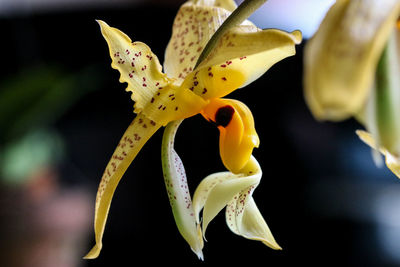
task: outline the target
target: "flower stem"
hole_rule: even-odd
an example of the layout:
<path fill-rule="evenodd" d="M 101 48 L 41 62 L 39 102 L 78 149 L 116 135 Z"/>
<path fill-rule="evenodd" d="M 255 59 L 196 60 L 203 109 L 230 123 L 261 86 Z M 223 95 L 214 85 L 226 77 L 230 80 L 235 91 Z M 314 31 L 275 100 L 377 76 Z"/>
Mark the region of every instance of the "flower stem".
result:
<path fill-rule="evenodd" d="M 232 27 L 239 25 L 246 19 L 256 10 L 263 4 L 268 0 L 246 0 L 241 3 L 223 23 L 213 35 L 203 50 L 199 57 L 197 61 L 194 69 L 196 69 L 201 62 L 206 58 L 215 47 L 222 36 Z"/>

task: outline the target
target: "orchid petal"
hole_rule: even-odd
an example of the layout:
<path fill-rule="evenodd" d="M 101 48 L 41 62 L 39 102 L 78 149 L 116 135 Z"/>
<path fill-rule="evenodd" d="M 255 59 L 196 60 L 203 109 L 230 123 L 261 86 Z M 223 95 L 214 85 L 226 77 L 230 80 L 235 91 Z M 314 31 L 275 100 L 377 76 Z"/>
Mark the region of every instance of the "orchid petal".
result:
<path fill-rule="evenodd" d="M 177 78 L 178 83 L 182 83 L 186 76 L 193 71 L 196 62 L 207 42 L 223 22 L 230 14 L 230 12 L 223 8 L 201 5 L 202 3 L 196 4 L 192 2 L 187 2 L 181 7 L 176 16 L 173 25 L 172 36 L 168 44 L 165 55 L 164 68 L 165 71 L 168 76 Z"/>
<path fill-rule="evenodd" d="M 203 235 L 205 235 L 206 229 L 210 221 L 233 199 L 235 195 L 245 189 L 258 184 L 261 178 L 261 171 L 254 175 L 254 170 L 247 170 L 247 172 L 235 175 L 230 172 L 221 172 L 210 175 L 201 182 L 195 192 L 193 198 L 193 204 L 195 213 L 197 218 L 200 211 L 203 209 L 203 224 L 202 222 Z"/>
<path fill-rule="evenodd" d="M 132 98 L 135 102 L 135 112 L 142 112 L 145 116 L 161 125 L 166 125 L 168 122 L 189 117 L 199 113 L 202 108 L 205 104 L 204 100 L 189 90 L 182 90 L 171 81 L 166 75 L 161 72 L 161 66 L 157 58 L 145 44 L 140 42 L 136 42 L 132 43 L 130 39 L 127 35 L 115 28 L 110 27 L 104 21 L 99 21 L 102 33 L 109 46 L 112 63 L 112 67 L 120 71 L 121 75 L 120 82 L 127 82 L 129 87 L 125 90 L 132 92 Z"/>
<path fill-rule="evenodd" d="M 252 196 L 255 189 L 258 185 L 259 182 L 246 188 L 239 192 L 227 206 L 226 211 L 226 219 L 228 227 L 235 233 L 249 239 L 261 241 L 266 245 L 274 249 L 282 249 L 276 242 L 268 226 L 259 211 Z M 243 172 L 250 173 L 257 176 L 261 179 L 262 173 L 260 165 L 253 156 L 249 162 L 242 171 Z"/>
<path fill-rule="evenodd" d="M 241 25 L 230 30 L 220 39 L 219 43 L 212 53 L 199 65 L 198 69 L 187 76 L 183 84 L 184 87 L 188 88 L 198 95 L 205 99 L 209 99 L 222 97 L 230 93 L 238 88 L 243 87 L 254 81 L 267 71 L 270 67 L 279 61 L 287 57 L 295 54 L 295 44 L 299 43 L 301 39 L 301 34 L 298 30 L 290 33 L 272 29 L 262 31 L 251 25 Z"/>
<path fill-rule="evenodd" d="M 128 167 L 133 160 L 147 141 L 161 126 L 150 120 L 140 113 L 139 113 L 125 132 L 113 154 L 105 170 L 98 188 L 96 199 L 94 226 L 96 244 L 88 254 L 84 258 L 89 259 L 96 258 L 100 253 L 102 246 L 102 239 L 107 218 L 112 198 L 115 190 L 120 180 Z"/>
<path fill-rule="evenodd" d="M 356 133 L 362 141 L 368 145 L 372 148 L 379 151 L 380 152 L 385 156 L 385 162 L 388 168 L 399 178 L 400 178 L 400 158 L 397 156 L 389 152 L 386 148 L 378 146 L 372 135 L 367 132 L 361 130 L 357 130 Z"/>
<path fill-rule="evenodd" d="M 220 152 L 222 161 L 227 169 L 234 173 L 238 173 L 248 162 L 252 153 L 254 147 L 258 147 L 259 143 L 259 139 L 255 129 L 253 116 L 248 107 L 240 101 L 229 99 L 212 99 L 208 105 L 203 110 L 202 115 L 207 119 L 216 123 L 220 132 Z"/>
<path fill-rule="evenodd" d="M 132 92 L 132 100 L 135 101 L 135 112 L 137 113 L 141 112 L 159 90 L 165 87 L 171 82 L 166 75 L 161 72 L 162 68 L 157 57 L 146 44 L 139 42 L 132 42 L 130 38 L 125 34 L 117 29 L 109 26 L 104 21 L 98 21 L 101 28 L 101 31 L 109 47 L 109 51 L 112 61 L 111 67 L 118 70 L 121 74 L 120 79 L 121 83 L 127 82 L 128 84 L 126 91 Z"/>
<path fill-rule="evenodd" d="M 225 9 L 231 12 L 237 8 L 235 1 L 231 0 L 196 0 L 193 2 L 197 5 L 201 6 L 220 7 Z"/>
<path fill-rule="evenodd" d="M 372 0 L 368 1 L 360 0 L 338 0 L 330 9 L 316 34 L 308 43 L 305 49 L 305 98 L 310 109 L 316 118 L 322 120 L 326 119 L 335 121 L 345 119 L 356 114 L 365 103 L 375 76 L 376 66 L 385 45 L 399 15 L 400 7 L 400 0 Z"/>
<path fill-rule="evenodd" d="M 273 249 L 280 250 L 282 249 L 277 243 L 264 219 L 256 205 L 252 196 L 248 196 L 244 206 L 244 201 L 240 202 L 239 199 L 243 198 L 243 194 L 238 194 L 234 200 L 229 203 L 226 209 L 226 218 L 227 224 L 231 230 L 236 234 L 244 237 L 248 239 L 260 241 L 269 247 Z M 240 203 L 242 207 L 238 207 Z"/>
<path fill-rule="evenodd" d="M 194 194 L 193 201 L 193 205 L 197 222 L 200 223 L 199 213 L 204 207 L 203 214 L 203 235 L 205 233 L 207 226 L 212 219 L 226 206 L 226 222 L 230 229 L 236 234 L 249 239 L 262 241 L 266 245 L 274 249 L 281 249 L 275 240 L 268 226 L 259 211 L 252 197 L 253 192 L 259 183 L 262 175 L 261 169 L 255 158 L 251 157 L 250 161 L 242 170 L 242 174 L 233 174 L 229 172 L 222 172 L 213 174 L 205 178 L 199 185 Z"/>
<path fill-rule="evenodd" d="M 176 121 L 169 123 L 165 130 L 162 145 L 162 160 L 165 184 L 167 189 L 169 199 L 172 209 L 173 215 L 179 231 L 190 246 L 194 253 L 201 259 L 203 259 L 203 252 L 202 254 L 203 242 L 200 226 L 196 222 L 194 215 L 194 210 L 192 204 L 188 186 L 187 179 L 184 167 L 180 158 L 174 150 L 174 140 L 176 132 L 181 122 L 182 121 Z"/>

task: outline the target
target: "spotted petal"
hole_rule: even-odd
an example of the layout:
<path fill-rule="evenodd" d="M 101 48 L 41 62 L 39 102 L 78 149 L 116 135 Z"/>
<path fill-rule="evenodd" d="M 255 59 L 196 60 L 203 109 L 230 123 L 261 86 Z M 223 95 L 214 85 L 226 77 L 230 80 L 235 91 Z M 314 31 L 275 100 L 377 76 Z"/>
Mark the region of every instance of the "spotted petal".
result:
<path fill-rule="evenodd" d="M 391 31 L 399 15 L 400 7 L 400 0 L 337 0 L 327 14 L 315 36 L 309 41 L 305 49 L 305 98 L 310 109 L 315 117 L 322 120 L 342 120 L 354 115 L 358 112 L 365 103 L 375 76 L 376 66 Z"/>
<path fill-rule="evenodd" d="M 362 141 L 374 149 L 377 150 L 385 156 L 385 162 L 388 168 L 399 178 L 400 178 L 400 158 L 390 153 L 386 148 L 382 147 L 378 147 L 375 140 L 374 139 L 369 133 L 361 130 L 357 130 L 356 133 Z"/>
<path fill-rule="evenodd" d="M 154 121 L 147 119 L 143 114 L 138 114 L 126 131 L 121 139 L 110 160 L 105 170 L 98 188 L 96 199 L 94 225 L 96 245 L 92 249 L 85 257 L 87 259 L 97 258 L 102 248 L 102 239 L 109 210 L 112 198 L 118 184 L 124 173 L 143 146 L 147 141 L 160 127 Z"/>
<path fill-rule="evenodd" d="M 261 240 L 265 244 L 275 249 L 281 248 L 275 241 L 267 225 L 254 204 L 253 206 L 251 195 L 253 191 L 259 183 L 262 174 L 260 166 L 253 156 L 248 164 L 242 169 L 242 173 L 238 174 L 233 174 L 230 172 L 222 172 L 213 174 L 205 178 L 199 185 L 194 194 L 193 201 L 193 205 L 196 216 L 196 220 L 200 222 L 199 212 L 203 209 L 203 225 L 202 227 L 204 235 L 209 222 L 227 205 L 227 224 L 233 232 L 244 237 L 256 240 Z M 229 208 L 234 209 L 233 217 L 229 216 Z"/>
<path fill-rule="evenodd" d="M 190 246 L 194 253 L 201 259 L 203 259 L 203 252 L 202 254 L 203 242 L 201 232 L 200 225 L 196 223 L 190 194 L 187 182 L 187 179 L 184 167 L 180 158 L 174 150 L 174 140 L 176 132 L 181 122 L 182 121 L 176 121 L 169 123 L 165 130 L 162 145 L 162 160 L 165 183 L 174 218 L 179 231 Z"/>
<path fill-rule="evenodd" d="M 190 89 L 196 94 L 205 99 L 217 98 L 225 96 L 238 88 L 243 87 L 260 77 L 263 74 L 273 65 L 279 61 L 295 54 L 295 45 L 301 41 L 301 34 L 298 30 L 290 33 L 272 29 L 268 30 L 260 30 L 252 25 L 241 25 L 228 31 L 219 41 L 219 43 L 213 51 L 199 66 L 196 71 L 187 76 L 184 82 L 183 86 Z"/>
<path fill-rule="evenodd" d="M 237 8 L 235 1 L 231 0 L 196 0 L 192 2 L 194 2 L 198 5 L 201 6 L 220 7 L 225 9 L 231 12 Z"/>
<path fill-rule="evenodd" d="M 118 70 L 121 74 L 120 79 L 121 83 L 125 82 L 129 84 L 125 91 L 132 92 L 132 98 L 135 102 L 135 112 L 138 113 L 143 110 L 146 106 L 156 94 L 159 89 L 167 86 L 171 82 L 166 75 L 161 72 L 162 68 L 156 56 L 145 43 L 137 42 L 132 42 L 128 36 L 119 30 L 109 26 L 104 21 L 98 21 L 101 28 L 101 31 L 109 47 L 109 51 L 112 61 L 111 67 Z"/>
<path fill-rule="evenodd" d="M 278 245 L 262 215 L 261 214 L 252 196 L 247 196 L 245 204 L 244 203 L 243 198 L 245 198 L 243 194 L 238 194 L 234 199 L 234 200 L 230 202 L 226 208 L 226 218 L 227 224 L 233 233 L 242 236 L 248 239 L 260 241 L 272 249 L 281 250 L 282 248 Z"/>
<path fill-rule="evenodd" d="M 213 7 L 214 1 L 198 1 L 198 3 L 193 3 L 196 1 L 189 1 L 183 5 L 182 5 L 175 18 L 173 26 L 172 36 L 168 44 L 165 55 L 164 68 L 169 77 L 177 78 L 179 83 L 182 83 L 186 76 L 193 71 L 196 62 L 207 42 L 231 12 L 221 7 Z"/>

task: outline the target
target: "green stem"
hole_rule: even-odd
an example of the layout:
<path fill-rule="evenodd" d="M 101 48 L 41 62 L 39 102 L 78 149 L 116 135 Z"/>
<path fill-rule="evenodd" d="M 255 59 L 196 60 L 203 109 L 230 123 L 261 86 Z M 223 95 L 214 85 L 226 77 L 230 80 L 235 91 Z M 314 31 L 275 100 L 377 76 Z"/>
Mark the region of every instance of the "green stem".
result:
<path fill-rule="evenodd" d="M 196 69 L 201 62 L 206 58 L 215 47 L 222 36 L 232 27 L 239 25 L 253 13 L 263 4 L 268 0 L 246 0 L 241 3 L 223 23 L 213 35 L 203 50 L 197 61 L 194 69 Z"/>

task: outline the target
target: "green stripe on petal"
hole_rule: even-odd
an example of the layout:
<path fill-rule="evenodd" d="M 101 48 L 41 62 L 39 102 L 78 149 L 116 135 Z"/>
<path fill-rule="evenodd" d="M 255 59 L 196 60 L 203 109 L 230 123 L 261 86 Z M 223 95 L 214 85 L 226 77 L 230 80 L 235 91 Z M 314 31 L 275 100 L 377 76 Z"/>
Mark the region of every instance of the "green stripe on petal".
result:
<path fill-rule="evenodd" d="M 200 226 L 196 222 L 194 214 L 194 210 L 192 204 L 185 171 L 184 167 L 180 158 L 174 149 L 174 138 L 181 121 L 173 121 L 167 125 L 164 134 L 162 144 L 162 164 L 164 175 L 164 179 L 174 218 L 179 231 L 190 246 L 194 253 L 201 259 L 203 259 L 203 252 L 202 254 L 203 242 Z"/>
<path fill-rule="evenodd" d="M 161 126 L 148 119 L 143 114 L 138 114 L 131 124 L 125 132 L 113 154 L 104 172 L 99 185 L 96 198 L 95 213 L 94 223 L 95 237 L 96 244 L 88 254 L 83 258 L 90 259 L 97 258 L 102 248 L 102 239 L 108 214 L 112 199 L 114 193 L 118 184 L 126 170 L 147 141 Z"/>

